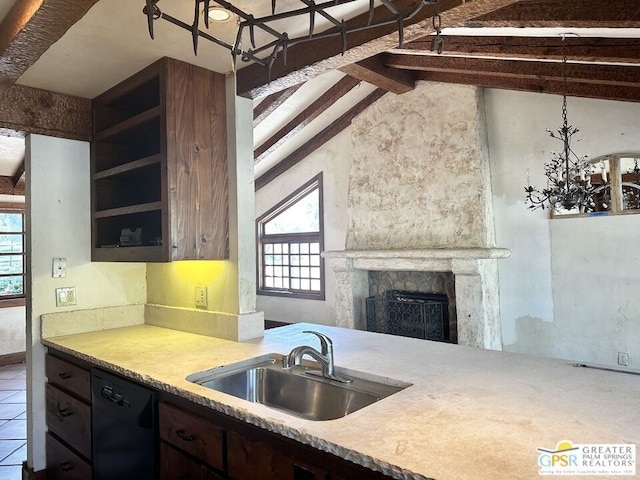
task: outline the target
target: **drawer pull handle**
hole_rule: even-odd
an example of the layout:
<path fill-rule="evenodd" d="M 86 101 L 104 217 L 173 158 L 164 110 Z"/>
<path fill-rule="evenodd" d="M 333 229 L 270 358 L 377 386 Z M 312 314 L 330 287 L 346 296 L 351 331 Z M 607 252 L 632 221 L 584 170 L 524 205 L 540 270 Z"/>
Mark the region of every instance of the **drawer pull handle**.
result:
<path fill-rule="evenodd" d="M 60 469 L 61 470 L 65 472 L 69 471 L 73 469 L 73 465 L 69 462 L 61 462 L 63 463 L 59 463 L 58 465 Z"/>
<path fill-rule="evenodd" d="M 56 375 L 61 379 L 64 380 L 70 379 L 72 376 L 70 373 L 66 372 L 61 372 Z"/>
<path fill-rule="evenodd" d="M 176 435 L 181 439 L 188 442 L 191 442 L 195 440 L 195 436 L 193 435 L 186 435 L 183 429 L 179 429 L 177 430 L 176 431 Z"/>
<path fill-rule="evenodd" d="M 73 414 L 72 410 L 71 410 L 67 408 L 58 408 L 57 412 L 60 417 L 67 417 L 72 415 Z"/>

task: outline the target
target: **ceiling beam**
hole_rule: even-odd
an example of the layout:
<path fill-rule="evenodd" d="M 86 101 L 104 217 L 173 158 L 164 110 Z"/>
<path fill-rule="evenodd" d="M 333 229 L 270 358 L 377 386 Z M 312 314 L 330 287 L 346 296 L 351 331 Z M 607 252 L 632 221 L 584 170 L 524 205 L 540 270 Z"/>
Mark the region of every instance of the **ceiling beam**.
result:
<path fill-rule="evenodd" d="M 63 36 L 66 31 L 85 15 L 88 11 L 98 0 L 17 0 L 0 25 L 0 94 L 19 78 L 28 68 L 32 66 L 47 49 Z"/>
<path fill-rule="evenodd" d="M 0 176 L 0 194 L 9 195 L 25 195 L 25 184 L 24 180 L 22 180 L 16 184 L 13 183 L 13 178 L 10 176 Z"/>
<path fill-rule="evenodd" d="M 259 124 L 272 113 L 299 89 L 301 85 L 296 85 L 280 92 L 276 92 L 263 99 L 253 110 L 254 117 L 253 126 L 255 127 Z"/>
<path fill-rule="evenodd" d="M 14 84 L 0 94 L 0 130 L 5 129 L 27 133 L 33 133 L 78 140 L 92 141 L 92 116 L 90 100 Z"/>
<path fill-rule="evenodd" d="M 499 57 L 544 60 L 562 60 L 563 40 L 559 37 L 531 37 L 485 36 L 445 35 L 442 56 Z M 640 63 L 640 38 L 610 38 L 574 37 L 566 36 L 564 40 L 564 48 L 569 59 L 577 62 Z M 427 37 L 406 44 L 401 48 L 392 49 L 388 52 L 396 54 L 435 56 L 439 54 L 430 51 L 431 39 Z"/>
<path fill-rule="evenodd" d="M 385 63 L 390 67 L 420 71 L 419 79 L 441 82 L 471 84 L 491 88 L 498 88 L 558 94 L 565 93 L 570 96 L 639 102 L 640 98 L 640 66 L 618 66 L 594 64 L 568 64 L 566 69 L 567 81 L 565 90 L 562 65 L 558 62 L 543 62 L 454 57 L 414 56 L 385 54 Z"/>
<path fill-rule="evenodd" d="M 12 182 L 14 187 L 16 187 L 20 180 L 21 180 L 25 173 L 25 162 L 24 157 L 18 168 L 12 177 Z"/>
<path fill-rule="evenodd" d="M 379 55 L 339 68 L 342 72 L 392 93 L 399 94 L 405 93 L 414 89 L 416 76 L 413 72 L 390 68 L 384 65 Z"/>
<path fill-rule="evenodd" d="M 350 125 L 354 117 L 363 111 L 388 92 L 382 89 L 376 89 L 339 118 L 291 154 L 261 175 L 255 181 L 255 190 L 257 191 L 304 159 Z"/>
<path fill-rule="evenodd" d="M 514 22 L 509 26 L 524 25 L 533 26 L 558 22 L 558 27 L 562 23 L 570 22 L 574 26 L 581 24 L 591 24 L 595 27 L 604 27 L 608 25 L 621 25 L 627 23 L 635 23 L 636 28 L 640 19 L 640 2 L 625 0 L 524 0 L 493 11 L 478 17 L 468 24 L 474 24 L 478 23 L 484 25 L 488 22 L 497 24 L 505 22 Z"/>
<path fill-rule="evenodd" d="M 255 164 L 261 161 L 301 130 L 337 101 L 360 83 L 358 79 L 353 78 L 349 76 L 344 76 L 310 105 L 276 132 L 276 133 L 262 143 L 254 152 Z"/>
<path fill-rule="evenodd" d="M 259 64 L 249 65 L 237 71 L 237 95 L 253 98 L 258 98 L 306 81 L 328 71 L 358 62 L 394 47 L 398 46 L 398 35 L 395 24 L 383 27 L 368 29 L 350 34 L 348 38 L 348 50 L 342 53 L 342 42 L 340 36 L 324 38 L 295 45 L 288 49 L 286 66 L 283 60 L 285 56 L 279 55 L 272 66 L 270 78 L 268 70 Z M 443 26 L 459 26 L 472 19 L 523 0 L 441 0 L 440 9 Z M 433 6 L 427 6 L 404 27 L 404 40 L 409 41 L 426 36 L 434 31 L 431 20 L 434 12 Z M 348 26 L 365 24 L 368 16 L 364 14 L 346 22 Z M 409 11 L 404 7 L 415 4 L 415 0 L 397 0 L 396 4 L 404 11 Z M 384 7 L 377 7 L 376 18 L 389 18 L 389 11 Z"/>

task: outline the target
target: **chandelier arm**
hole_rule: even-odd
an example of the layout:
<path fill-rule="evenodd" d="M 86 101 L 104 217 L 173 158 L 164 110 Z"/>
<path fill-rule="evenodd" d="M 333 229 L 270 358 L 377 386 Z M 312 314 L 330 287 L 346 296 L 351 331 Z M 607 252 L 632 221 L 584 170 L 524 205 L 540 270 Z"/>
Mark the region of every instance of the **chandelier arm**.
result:
<path fill-rule="evenodd" d="M 206 33 L 199 29 L 198 34 L 199 36 L 218 45 L 227 49 L 232 50 L 233 46 Z M 187 30 L 191 31 L 191 25 L 187 24 L 184 22 L 174 17 L 163 12 L 161 18 L 167 21 L 172 24 Z"/>
<path fill-rule="evenodd" d="M 300 0 L 305 7 L 279 13 L 275 12 L 277 0 L 272 0 L 272 15 L 257 18 L 235 6 L 227 0 L 215 0 L 216 4 L 230 11 L 239 18 L 237 35 L 234 46 L 200 29 L 200 14 L 204 15 L 204 24 L 208 30 L 210 23 L 207 14 L 212 0 L 194 0 L 194 19 L 191 26 L 176 17 L 162 13 L 157 4 L 160 0 L 146 0 L 143 12 L 146 16 L 150 37 L 154 38 L 153 22 L 161 18 L 191 33 L 194 53 L 197 54 L 198 38 L 203 38 L 231 51 L 233 68 L 238 56 L 245 62 L 258 62 L 270 71 L 280 51 L 285 57 L 289 47 L 306 41 L 323 39 L 340 35 L 342 39 L 342 54 L 346 52 L 347 34 L 354 33 L 393 24 L 397 26 L 400 46 L 404 40 L 404 23 L 411 19 L 427 5 L 434 5 L 439 18 L 439 0 L 423 0 L 416 2 L 408 13 L 402 13 L 392 0 L 382 0 L 382 5 L 392 13 L 394 17 L 375 21 L 375 0 L 369 0 L 368 18 L 366 24 L 349 27 L 345 21 L 339 21 L 324 9 L 351 3 L 357 0 L 333 0 L 317 3 L 313 0 Z M 307 35 L 290 38 L 286 32 L 280 32 L 268 24 L 272 22 L 302 15 L 309 15 L 309 31 Z M 319 14 L 337 28 L 325 32 L 315 33 L 315 14 Z M 256 48 L 255 29 L 259 29 L 269 35 L 273 36 L 274 40 Z M 241 38 L 248 27 L 253 49 L 242 50 Z M 263 53 L 270 50 L 268 57 L 263 60 L 259 59 Z M 442 41 L 438 45 L 438 53 L 442 52 Z M 439 37 L 440 21 L 438 17 L 437 32 Z"/>

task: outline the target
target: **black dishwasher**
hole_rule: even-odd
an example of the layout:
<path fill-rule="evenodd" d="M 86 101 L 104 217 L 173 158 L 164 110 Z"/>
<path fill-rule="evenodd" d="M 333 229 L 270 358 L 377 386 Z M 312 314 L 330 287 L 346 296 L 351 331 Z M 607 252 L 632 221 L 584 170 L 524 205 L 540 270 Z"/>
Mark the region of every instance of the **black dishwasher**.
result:
<path fill-rule="evenodd" d="M 157 410 L 156 393 L 152 390 L 118 376 L 94 367 L 91 380 L 92 394 L 92 450 L 93 480 L 155 480 L 157 476 L 158 455 L 157 438 Z"/>

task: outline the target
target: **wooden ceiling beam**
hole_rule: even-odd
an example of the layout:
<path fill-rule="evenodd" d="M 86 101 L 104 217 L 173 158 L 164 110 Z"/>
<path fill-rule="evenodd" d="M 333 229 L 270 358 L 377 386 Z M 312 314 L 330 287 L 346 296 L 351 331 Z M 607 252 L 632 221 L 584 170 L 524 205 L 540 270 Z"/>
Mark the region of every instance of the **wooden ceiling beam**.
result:
<path fill-rule="evenodd" d="M 391 68 L 384 65 L 380 56 L 376 56 L 339 68 L 342 72 L 392 93 L 399 94 L 405 93 L 414 89 L 416 75 L 412 72 Z"/>
<path fill-rule="evenodd" d="M 451 35 L 445 35 L 444 40 L 444 49 L 441 56 L 457 55 L 479 57 L 500 57 L 545 60 L 562 60 L 562 38 L 536 37 L 479 36 Z M 565 37 L 564 47 L 569 60 L 581 62 L 640 63 L 640 38 L 619 38 Z M 431 38 L 427 37 L 406 44 L 400 49 L 390 49 L 389 53 L 397 54 L 434 56 L 439 54 L 430 51 Z"/>
<path fill-rule="evenodd" d="M 14 187 L 18 186 L 17 185 L 23 177 L 25 173 L 25 160 L 23 159 L 18 168 L 12 177 L 12 182 Z"/>
<path fill-rule="evenodd" d="M 14 84 L 0 94 L 0 131 L 6 129 L 19 132 L 40 134 L 63 138 L 88 141 L 92 141 L 92 116 L 90 100 Z"/>
<path fill-rule="evenodd" d="M 253 126 L 255 127 L 259 124 L 272 113 L 299 89 L 301 85 L 296 85 L 280 92 L 276 92 L 263 99 L 254 109 L 254 117 Z"/>
<path fill-rule="evenodd" d="M 385 54 L 385 64 L 389 67 L 427 72 L 458 73 L 481 77 L 487 75 L 493 77 L 500 76 L 517 78 L 561 80 L 565 72 L 560 62 L 539 61 L 526 61 L 476 58 L 425 56 L 412 56 Z M 640 66 L 621 66 L 594 64 L 579 64 L 569 63 L 566 68 L 566 75 L 569 83 L 599 84 L 611 86 L 632 87 L 640 85 Z"/>
<path fill-rule="evenodd" d="M 342 53 L 342 41 L 340 36 L 329 37 L 292 46 L 288 49 L 286 66 L 283 55 L 278 56 L 273 65 L 270 77 L 267 69 L 259 64 L 249 65 L 237 71 L 237 95 L 252 98 L 258 98 L 306 81 L 328 71 L 358 62 L 394 47 L 398 46 L 398 35 L 395 24 L 383 27 L 374 28 L 352 33 L 348 37 L 348 50 Z M 522 0 L 441 0 L 440 11 L 443 25 L 461 25 L 465 22 Z M 427 6 L 404 27 L 404 40 L 409 41 L 426 36 L 434 31 L 431 20 L 434 13 L 434 6 Z M 365 14 L 345 22 L 350 26 L 365 24 L 369 15 Z M 399 0 L 395 2 L 405 12 L 416 0 Z M 377 7 L 376 18 L 389 18 L 389 11 L 384 7 Z"/>
<path fill-rule="evenodd" d="M 490 88 L 552 94 L 560 95 L 564 93 L 568 96 L 632 102 L 640 102 L 640 86 L 629 87 L 625 86 L 614 86 L 601 84 L 568 82 L 565 91 L 563 81 L 558 79 L 540 79 L 525 77 L 508 76 L 486 72 L 482 75 L 464 72 L 436 71 L 420 72 L 419 80 L 447 83 L 454 83 L 480 86 Z"/>
<path fill-rule="evenodd" d="M 478 22 L 487 25 L 483 22 L 514 22 L 522 24 L 530 22 L 548 22 L 552 21 L 569 22 L 575 27 L 580 23 L 589 23 L 601 27 L 629 22 L 635 22 L 635 28 L 640 20 L 640 2 L 624 0 L 523 0 L 508 6 L 489 12 L 474 19 L 472 23 Z"/>
<path fill-rule="evenodd" d="M 271 153 L 301 130 L 312 121 L 325 111 L 338 100 L 361 82 L 357 79 L 348 76 L 344 76 L 310 105 L 294 118 L 281 128 L 273 135 L 262 143 L 254 152 L 255 163 L 259 163 Z"/>
<path fill-rule="evenodd" d="M 348 111 L 326 128 L 316 135 L 310 140 L 276 165 L 255 179 L 255 189 L 256 191 L 262 188 L 270 182 L 287 171 L 338 134 L 351 124 L 352 119 L 388 92 L 383 89 L 377 89 L 355 105 Z"/>
<path fill-rule="evenodd" d="M 45 51 L 66 33 L 66 31 L 85 15 L 88 11 L 98 0 L 18 0 L 11 9 L 0 25 L 0 94 L 19 78 L 28 68 L 32 66 Z"/>

